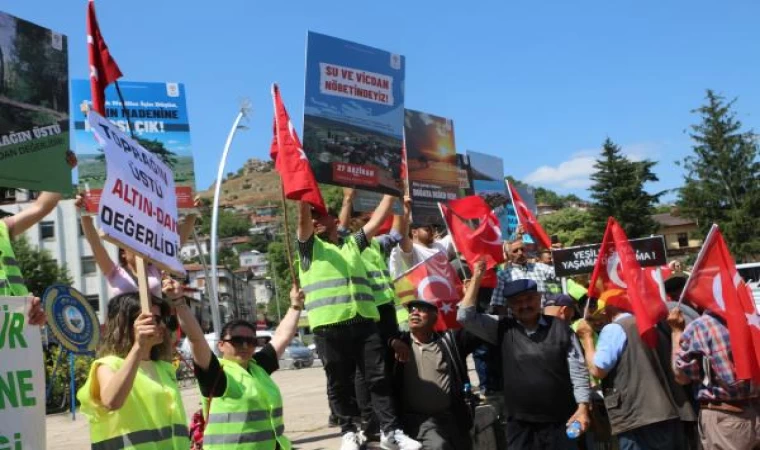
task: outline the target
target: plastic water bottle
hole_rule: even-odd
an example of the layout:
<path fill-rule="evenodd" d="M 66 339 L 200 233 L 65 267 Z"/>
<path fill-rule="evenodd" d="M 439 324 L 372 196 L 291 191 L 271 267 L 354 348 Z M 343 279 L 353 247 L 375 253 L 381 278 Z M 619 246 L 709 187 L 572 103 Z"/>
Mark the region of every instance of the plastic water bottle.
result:
<path fill-rule="evenodd" d="M 577 421 L 574 421 L 568 426 L 566 430 L 566 434 L 569 439 L 575 439 L 579 437 L 581 433 L 581 426 L 580 422 L 576 420 Z"/>

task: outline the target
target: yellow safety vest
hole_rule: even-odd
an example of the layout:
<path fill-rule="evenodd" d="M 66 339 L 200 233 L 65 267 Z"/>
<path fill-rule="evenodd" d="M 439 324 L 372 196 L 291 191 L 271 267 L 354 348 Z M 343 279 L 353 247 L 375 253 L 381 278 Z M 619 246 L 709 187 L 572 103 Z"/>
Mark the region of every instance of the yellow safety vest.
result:
<path fill-rule="evenodd" d="M 392 285 L 392 282 L 385 258 L 377 240 L 373 239 L 370 246 L 365 249 L 362 254 L 364 264 L 367 272 L 367 276 L 375 299 L 375 305 L 379 306 L 394 302 L 400 305 L 400 301 L 396 295 Z"/>
<path fill-rule="evenodd" d="M 98 367 L 103 364 L 116 372 L 123 364 L 125 359 L 114 356 L 109 356 L 95 360 L 91 367 L 87 382 L 76 394 L 81 404 L 81 410 L 90 420 L 91 450 L 188 450 L 190 446 L 186 416 L 172 365 L 164 361 L 151 362 L 155 367 L 161 383 L 156 382 L 141 369 L 139 369 L 130 392 L 123 406 L 118 411 L 109 411 L 95 400 L 91 392 Z"/>
<path fill-rule="evenodd" d="M 0 295 L 5 296 L 25 296 L 30 294 L 25 285 L 24 277 L 21 272 L 12 247 L 9 230 L 5 221 L 0 220 Z"/>
<path fill-rule="evenodd" d="M 305 294 L 305 307 L 308 312 L 309 323 L 312 330 L 322 326 L 340 323 L 352 319 L 358 315 L 375 321 L 379 321 L 379 315 L 359 249 L 353 238 L 348 238 L 342 247 L 323 241 L 315 236 L 312 252 L 312 260 L 309 269 L 304 271 L 299 263 L 298 270 L 302 288 Z"/>
<path fill-rule="evenodd" d="M 223 396 L 212 399 L 208 422 L 204 433 L 203 444 L 204 450 L 226 449 L 231 450 L 275 450 L 278 444 L 281 450 L 291 450 L 291 443 L 283 434 L 284 428 L 282 398 L 278 387 L 266 372 L 254 362 L 250 362 L 247 370 L 237 363 L 231 361 L 219 360 L 228 383 Z"/>

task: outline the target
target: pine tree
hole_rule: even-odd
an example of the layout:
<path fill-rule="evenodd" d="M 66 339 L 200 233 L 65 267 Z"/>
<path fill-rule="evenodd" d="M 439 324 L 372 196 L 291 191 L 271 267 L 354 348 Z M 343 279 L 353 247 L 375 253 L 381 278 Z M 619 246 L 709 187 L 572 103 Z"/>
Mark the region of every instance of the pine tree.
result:
<path fill-rule="evenodd" d="M 742 125 L 732 110 L 735 100 L 727 102 L 725 98 L 707 89 L 706 104 L 693 111 L 700 115 L 701 123 L 692 126 L 690 136 L 694 140 L 693 153 L 681 162 L 685 170 L 685 182 L 679 193 L 679 205 L 683 215 L 695 219 L 698 223 L 703 237 L 714 222 L 718 224 L 735 258 L 739 260 L 750 260 L 760 254 L 760 166 L 758 160 L 758 144 L 752 131 L 742 131 Z"/>
<path fill-rule="evenodd" d="M 662 193 L 649 194 L 644 188 L 645 183 L 659 181 L 652 170 L 656 162 L 650 160 L 632 161 L 623 155 L 621 149 L 608 137 L 603 144 L 601 156 L 594 165 L 596 172 L 590 176 L 594 183 L 590 188 L 591 196 L 595 202 L 591 208 L 591 227 L 598 242 L 601 242 L 609 215 L 615 217 L 624 229 L 629 238 L 643 237 L 655 233 L 658 227 L 656 222 L 650 217 L 654 212 L 654 207 Z"/>

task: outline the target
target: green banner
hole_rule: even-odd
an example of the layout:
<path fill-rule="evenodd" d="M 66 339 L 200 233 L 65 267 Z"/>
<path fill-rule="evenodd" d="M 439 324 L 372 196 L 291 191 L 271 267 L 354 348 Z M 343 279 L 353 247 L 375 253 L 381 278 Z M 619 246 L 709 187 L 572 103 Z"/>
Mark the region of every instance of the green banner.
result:
<path fill-rule="evenodd" d="M 64 35 L 7 14 L 0 12 L 0 186 L 67 193 L 73 190 L 71 168 L 67 161 L 67 152 L 69 148 L 69 96 L 67 39 Z"/>

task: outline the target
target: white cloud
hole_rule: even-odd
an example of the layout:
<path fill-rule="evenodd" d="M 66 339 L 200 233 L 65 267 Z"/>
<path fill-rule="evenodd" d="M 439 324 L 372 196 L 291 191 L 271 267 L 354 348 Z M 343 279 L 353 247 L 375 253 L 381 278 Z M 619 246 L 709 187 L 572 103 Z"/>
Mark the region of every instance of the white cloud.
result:
<path fill-rule="evenodd" d="M 569 159 L 560 163 L 556 166 L 541 166 L 522 179 L 527 183 L 536 186 L 547 186 L 573 190 L 580 189 L 585 189 L 591 186 L 592 182 L 590 176 L 595 170 L 593 166 L 600 153 L 600 149 L 595 150 L 582 150 L 571 155 Z M 640 161 L 655 153 L 662 146 L 655 143 L 645 142 L 622 146 L 623 152 L 630 160 Z"/>

